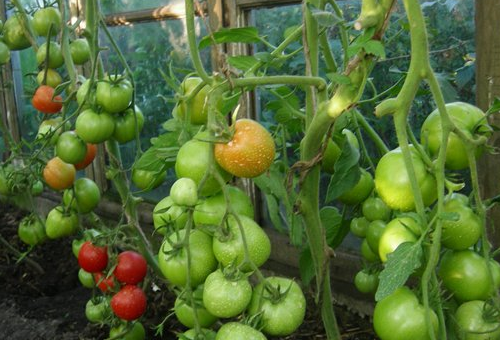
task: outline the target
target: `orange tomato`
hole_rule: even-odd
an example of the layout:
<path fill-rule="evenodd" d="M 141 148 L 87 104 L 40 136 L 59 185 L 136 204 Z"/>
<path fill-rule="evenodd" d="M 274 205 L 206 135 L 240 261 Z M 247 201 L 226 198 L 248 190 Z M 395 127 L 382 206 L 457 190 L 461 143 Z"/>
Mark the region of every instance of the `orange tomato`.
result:
<path fill-rule="evenodd" d="M 59 157 L 55 157 L 48 161 L 43 171 L 43 176 L 46 183 L 48 185 L 55 190 L 63 190 L 68 188 L 72 186 L 75 180 L 76 175 L 76 171 L 74 165 L 63 162 Z"/>
<path fill-rule="evenodd" d="M 85 158 L 79 163 L 78 163 L 74 165 L 77 171 L 85 168 L 92 163 L 96 155 L 97 150 L 97 146 L 95 144 L 87 143 L 87 150 Z"/>

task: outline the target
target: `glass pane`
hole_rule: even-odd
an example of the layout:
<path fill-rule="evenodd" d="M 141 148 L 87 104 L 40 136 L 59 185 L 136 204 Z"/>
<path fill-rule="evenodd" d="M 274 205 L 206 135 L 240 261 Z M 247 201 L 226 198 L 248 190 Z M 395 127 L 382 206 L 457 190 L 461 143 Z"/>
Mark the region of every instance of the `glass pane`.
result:
<path fill-rule="evenodd" d="M 180 7 L 184 8 L 184 0 L 146 0 L 148 1 L 140 0 L 106 0 L 101 2 L 101 8 L 104 13 L 108 14 L 124 12 L 135 11 L 155 8 L 168 5 L 172 5 L 176 7 Z"/>
<path fill-rule="evenodd" d="M 141 149 L 146 150 L 150 145 L 150 139 L 164 132 L 162 125 L 167 119 L 172 118 L 171 113 L 175 105 L 173 91 L 167 84 L 163 78 L 160 71 L 168 74 L 170 62 L 180 81 L 192 68 L 188 51 L 185 27 L 182 21 L 169 20 L 167 21 L 143 23 L 126 26 L 109 27 L 110 33 L 116 41 L 133 73 L 136 86 L 136 104 L 144 114 L 145 122 L 141 137 Z M 122 72 L 124 68 L 115 52 L 110 50 L 102 54 L 105 67 L 108 72 Z M 134 141 L 121 145 L 122 159 L 126 168 L 130 168 L 134 161 L 136 146 Z M 174 180 L 173 174 L 170 175 L 162 186 L 145 196 L 154 199 L 165 197 L 166 190 Z M 201 55 L 206 67 L 210 70 L 210 49 L 205 49 Z M 198 29 L 198 35 L 206 35 L 203 23 L 200 19 L 197 23 Z M 103 34 L 100 45 L 109 45 L 107 38 Z"/>

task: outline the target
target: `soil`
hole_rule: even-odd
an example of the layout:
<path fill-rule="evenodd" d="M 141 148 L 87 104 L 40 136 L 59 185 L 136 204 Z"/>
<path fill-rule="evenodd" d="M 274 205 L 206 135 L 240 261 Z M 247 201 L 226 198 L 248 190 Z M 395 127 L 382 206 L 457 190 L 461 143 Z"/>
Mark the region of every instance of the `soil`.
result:
<path fill-rule="evenodd" d="M 19 340 L 102 340 L 108 337 L 109 327 L 104 325 L 90 324 L 85 317 L 85 304 L 91 298 L 92 290 L 82 287 L 77 276 L 79 267 L 76 259 L 71 253 L 71 238 L 48 241 L 32 250 L 23 260 L 18 260 L 20 254 L 15 254 L 16 249 L 22 253 L 29 249 L 17 237 L 17 227 L 19 222 L 26 213 L 0 202 L 0 236 L 10 244 L 0 243 L 0 322 L 0 339 Z M 148 290 L 148 310 L 142 321 L 147 331 L 147 340 L 166 339 L 176 339 L 175 333 L 186 330 L 172 316 L 165 321 L 163 336 L 155 335 L 154 326 L 160 324 L 170 312 L 175 296 L 162 282 L 151 282 L 149 286 L 156 288 Z M 369 321 L 340 307 L 335 308 L 343 340 L 367 340 L 375 339 Z M 281 339 L 296 340 L 313 340 L 326 339 L 317 307 L 311 303 L 304 322 L 297 332 L 291 336 Z M 35 261 L 42 269 L 43 273 L 38 272 L 34 266 L 27 262 Z"/>

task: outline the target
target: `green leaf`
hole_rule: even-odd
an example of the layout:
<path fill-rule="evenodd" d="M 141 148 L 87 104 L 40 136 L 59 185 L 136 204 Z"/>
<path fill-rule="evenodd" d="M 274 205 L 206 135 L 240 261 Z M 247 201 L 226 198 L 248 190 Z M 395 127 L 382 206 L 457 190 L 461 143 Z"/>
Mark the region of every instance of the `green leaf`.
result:
<path fill-rule="evenodd" d="M 283 232 L 284 230 L 280 215 L 280 209 L 279 204 L 275 196 L 268 194 L 265 197 L 267 205 L 269 216 L 273 225 L 278 231 Z"/>
<path fill-rule="evenodd" d="M 448 103 L 453 102 L 458 100 L 458 93 L 450 82 L 445 74 L 441 73 L 436 73 L 436 77 L 442 91 L 445 102 Z"/>
<path fill-rule="evenodd" d="M 222 107 L 220 111 L 220 113 L 224 116 L 230 112 L 237 106 L 242 93 L 242 91 L 240 90 L 235 90 L 238 92 L 225 92 L 223 95 Z"/>
<path fill-rule="evenodd" d="M 182 127 L 182 121 L 181 123 L 178 119 L 172 118 L 163 123 L 162 127 L 163 127 L 164 130 L 169 131 L 176 131 L 180 128 Z"/>
<path fill-rule="evenodd" d="M 201 39 L 199 43 L 199 48 L 202 49 L 211 46 L 214 42 L 218 44 L 225 43 L 256 43 L 262 40 L 258 33 L 257 28 L 253 27 L 243 27 L 241 28 L 222 28 L 211 36 L 206 36 Z"/>
<path fill-rule="evenodd" d="M 363 47 L 366 52 L 366 53 L 374 55 L 381 58 L 381 59 L 385 59 L 386 53 L 385 55 L 385 50 L 384 46 L 381 41 L 375 40 L 370 40 L 363 45 Z"/>
<path fill-rule="evenodd" d="M 310 284 L 315 275 L 315 271 L 314 267 L 311 253 L 309 248 L 305 248 L 301 253 L 299 259 L 299 269 L 302 281 L 306 286 Z"/>
<path fill-rule="evenodd" d="M 475 73 L 475 63 L 469 61 L 462 67 L 456 70 L 456 83 L 458 88 L 461 89 L 466 85 L 473 79 L 474 79 Z"/>
<path fill-rule="evenodd" d="M 388 255 L 388 259 L 385 265 L 385 267 L 379 275 L 379 285 L 374 300 L 379 301 L 391 294 L 398 288 L 404 285 L 412 273 L 421 266 L 422 252 L 422 248 L 420 243 L 406 242 L 398 246 L 396 250 Z"/>
<path fill-rule="evenodd" d="M 493 101 L 493 102 L 490 107 L 487 111 L 486 114 L 488 115 L 496 113 L 500 113 L 500 97 L 495 97 Z"/>
<path fill-rule="evenodd" d="M 344 232 L 346 228 L 343 228 L 343 220 L 342 216 L 336 207 L 327 206 L 320 209 L 320 216 L 322 224 L 326 231 L 326 238 L 327 244 L 333 248 L 336 248 L 342 241 L 349 229 L 348 227 L 346 232 Z"/>
<path fill-rule="evenodd" d="M 286 188 L 285 188 L 283 175 L 275 168 L 271 167 L 270 171 L 261 175 L 257 177 L 253 178 L 253 182 L 258 186 L 260 190 L 266 194 L 270 194 L 274 195 L 279 198 L 284 198 L 287 194 Z"/>
<path fill-rule="evenodd" d="M 246 71 L 253 67 L 253 66 L 259 62 L 259 60 L 253 56 L 235 56 L 233 57 L 229 57 L 228 56 L 227 61 L 231 66 L 243 71 Z"/>
<path fill-rule="evenodd" d="M 343 19 L 335 14 L 335 13 L 323 10 L 318 9 L 311 6 L 309 6 L 311 11 L 312 16 L 315 18 L 319 26 L 324 27 L 332 27 L 339 23 L 343 21 Z"/>
<path fill-rule="evenodd" d="M 334 167 L 334 173 L 330 181 L 327 191 L 325 202 L 326 203 L 330 202 L 355 186 L 359 180 L 360 176 L 360 172 L 358 163 L 359 161 L 360 155 L 359 151 L 348 142 L 344 142 L 342 151 Z"/>

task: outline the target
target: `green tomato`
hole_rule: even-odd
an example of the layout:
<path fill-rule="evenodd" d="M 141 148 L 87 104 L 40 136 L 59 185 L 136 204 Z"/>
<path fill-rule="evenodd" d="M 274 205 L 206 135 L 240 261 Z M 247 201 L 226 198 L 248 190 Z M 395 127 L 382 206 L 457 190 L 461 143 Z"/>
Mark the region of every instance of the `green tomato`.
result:
<path fill-rule="evenodd" d="M 121 324 L 120 326 L 111 328 L 109 334 L 109 338 L 112 338 L 116 340 L 145 340 L 146 336 L 145 330 L 143 326 L 140 322 L 134 322 L 131 328 L 127 328 L 127 324 Z"/>
<path fill-rule="evenodd" d="M 81 139 L 78 136 L 75 131 L 64 131 L 59 137 L 56 144 L 56 155 L 62 160 L 67 163 L 72 164 L 76 164 L 81 162 L 85 158 L 87 151 L 87 146 L 85 142 Z"/>
<path fill-rule="evenodd" d="M 265 282 L 260 282 L 254 289 L 251 302 L 248 308 L 248 312 L 250 316 L 261 314 L 263 325 L 262 331 L 267 334 L 273 336 L 286 336 L 294 333 L 302 323 L 304 319 L 306 308 L 306 301 L 301 288 L 296 282 L 289 278 L 277 277 L 268 277 Z M 272 295 L 264 285 L 270 285 L 275 292 Z"/>
<path fill-rule="evenodd" d="M 77 231 L 79 224 L 78 216 L 74 212 L 64 213 L 64 209 L 60 206 L 51 210 L 47 216 L 45 224 L 46 229 L 46 233 L 49 239 L 53 239 L 60 238 L 74 234 Z"/>
<path fill-rule="evenodd" d="M 417 226 L 412 228 L 411 226 L 415 225 L 416 221 L 410 217 L 399 217 L 390 221 L 383 230 L 379 240 L 378 250 L 379 256 L 382 262 L 386 262 L 388 255 L 396 250 L 402 243 L 409 242 L 413 243 L 417 241 L 417 235 L 411 231 L 418 228 L 418 233 L 421 229 Z"/>
<path fill-rule="evenodd" d="M 216 335 L 215 340 L 268 340 L 261 332 L 250 326 L 237 322 L 230 322 L 224 324 L 219 330 Z"/>
<path fill-rule="evenodd" d="M 159 173 L 152 171 L 133 168 L 132 171 L 132 181 L 137 188 L 143 191 L 148 191 L 156 188 L 162 184 L 165 179 L 167 174 L 165 170 Z"/>
<path fill-rule="evenodd" d="M 383 200 L 377 197 L 369 197 L 363 202 L 362 207 L 362 212 L 364 217 L 369 221 L 373 221 L 378 220 L 387 221 L 390 219 L 392 211 L 384 202 Z"/>
<path fill-rule="evenodd" d="M 91 289 L 95 287 L 95 284 L 93 274 L 88 272 L 81 268 L 80 268 L 78 273 L 78 277 L 81 284 L 85 287 Z"/>
<path fill-rule="evenodd" d="M 197 333 L 196 329 L 192 328 L 193 329 L 190 329 L 185 332 L 178 335 L 177 339 L 184 340 L 195 340 L 199 338 L 195 337 L 201 335 L 204 337 L 201 339 L 210 340 L 215 340 L 216 338 L 217 332 L 216 334 L 213 330 L 201 328 L 201 334 Z"/>
<path fill-rule="evenodd" d="M 185 210 L 185 209 L 175 204 L 170 196 L 168 196 L 158 202 L 153 211 L 153 221 L 155 229 L 157 232 L 165 236 L 170 229 L 169 227 L 173 227 L 174 230 L 179 230 L 184 228 L 187 221 L 188 215 Z"/>
<path fill-rule="evenodd" d="M 9 48 L 6 44 L 1 41 L 0 42 L 0 65 L 2 65 L 7 64 L 10 60 L 10 52 Z"/>
<path fill-rule="evenodd" d="M 130 106 L 133 95 L 133 89 L 131 84 L 128 80 L 124 79 L 114 84 L 115 77 L 107 77 L 106 79 L 97 83 L 96 96 L 96 101 L 98 105 L 102 106 L 105 111 L 111 113 L 115 113 L 122 112 Z"/>
<path fill-rule="evenodd" d="M 380 159 L 375 172 L 375 184 L 376 190 L 379 196 L 391 210 L 410 211 L 415 209 L 415 201 L 409 176 L 405 164 L 401 149 L 397 148 L 387 153 Z M 413 163 L 417 182 L 421 192 L 425 207 L 431 205 L 437 199 L 437 186 L 435 177 L 428 170 L 424 162 L 415 148 L 411 145 L 410 153 Z"/>
<path fill-rule="evenodd" d="M 223 219 L 227 212 L 227 203 L 223 192 L 220 192 L 203 200 L 198 204 L 196 206 L 193 215 L 193 219 L 196 226 L 208 225 L 217 226 L 221 225 Z M 254 210 L 252 202 L 247 194 L 242 190 L 234 186 L 226 185 L 226 191 L 228 195 L 228 201 L 231 206 L 231 209 L 238 215 L 243 215 L 253 219 L 254 215 Z"/>
<path fill-rule="evenodd" d="M 361 245 L 361 249 L 360 251 L 363 258 L 365 260 L 370 263 L 380 262 L 380 259 L 377 252 L 376 254 L 371 248 L 368 243 L 367 239 L 366 238 L 362 241 Z"/>
<path fill-rule="evenodd" d="M 91 81 L 92 80 L 88 79 L 81 84 L 77 91 L 76 97 L 78 105 L 83 106 L 84 109 L 92 108 L 95 102 L 95 92 L 96 94 L 95 88 L 91 88 Z M 87 100 L 85 101 L 86 96 Z M 88 92 L 88 96 L 87 98 L 87 94 Z"/>
<path fill-rule="evenodd" d="M 372 251 L 378 256 L 379 252 L 379 247 L 380 239 L 386 227 L 386 223 L 382 221 L 378 220 L 371 222 L 370 223 L 366 231 L 366 239 L 367 243 Z"/>
<path fill-rule="evenodd" d="M 359 291 L 366 294 L 373 294 L 377 291 L 379 280 L 378 273 L 371 273 L 365 270 L 363 270 L 358 272 L 355 276 L 354 281 L 355 286 L 357 289 Z"/>
<path fill-rule="evenodd" d="M 45 231 L 45 227 L 40 219 L 34 215 L 29 215 L 21 220 L 18 229 L 18 235 L 21 240 L 27 245 L 34 246 L 43 243 L 47 238 Z"/>
<path fill-rule="evenodd" d="M 459 306 L 455 313 L 456 322 L 458 335 L 461 340 L 496 340 L 500 339 L 500 323 L 497 318 L 487 317 L 487 311 L 488 307 L 484 301 L 480 300 L 474 300 L 463 303 Z M 493 308 L 490 305 L 489 308 Z"/>
<path fill-rule="evenodd" d="M 455 102 L 446 104 L 446 110 L 451 120 L 460 131 L 470 138 L 477 136 L 484 136 L 488 137 L 492 134 L 492 130 L 487 121 L 485 113 L 478 108 L 470 104 L 461 102 Z M 437 157 L 441 144 L 442 128 L 440 115 L 437 109 L 428 115 L 421 128 L 421 141 L 423 145 L 427 147 L 432 156 Z M 446 168 L 452 170 L 459 170 L 468 168 L 469 164 L 466 152 L 466 148 L 462 140 L 455 132 L 451 132 L 448 138 L 446 152 Z M 480 147 L 476 149 L 476 156 L 480 155 L 484 147 Z"/>
<path fill-rule="evenodd" d="M 105 297 L 101 296 L 95 299 L 91 299 L 86 303 L 85 314 L 87 318 L 90 322 L 95 323 L 103 322 L 106 317 L 110 313 L 109 301 Z"/>
<path fill-rule="evenodd" d="M 347 205 L 354 205 L 358 204 L 362 202 L 370 195 L 373 190 L 374 186 L 372 175 L 364 169 L 360 169 L 361 173 L 360 178 L 356 185 L 352 188 L 342 194 L 338 197 L 339 201 Z"/>
<path fill-rule="evenodd" d="M 22 50 L 27 48 L 31 46 L 29 39 L 25 36 L 25 32 L 23 28 L 23 19 L 21 14 L 17 13 L 7 19 L 3 27 L 3 40 L 10 50 Z M 31 24 L 31 19 L 28 15 L 29 24 Z"/>
<path fill-rule="evenodd" d="M 60 11 L 56 8 L 52 7 L 47 7 L 38 10 L 34 13 L 32 23 L 35 33 L 39 36 L 43 37 L 47 37 L 50 31 L 52 36 L 56 36 L 61 29 L 62 19 Z"/>
<path fill-rule="evenodd" d="M 44 189 L 43 182 L 39 180 L 37 180 L 32 184 L 31 191 L 32 196 L 38 196 L 42 193 Z"/>
<path fill-rule="evenodd" d="M 414 293 L 405 286 L 399 288 L 390 295 L 378 302 L 375 307 L 373 318 L 373 323 L 375 331 L 381 340 L 400 340 L 404 339 L 413 340 L 430 340 L 428 325 L 426 324 L 425 309 L 419 302 Z M 432 324 L 432 330 L 437 338 L 438 324 L 438 319 L 434 311 L 429 310 Z"/>
<path fill-rule="evenodd" d="M 113 134 L 113 138 L 117 141 L 122 144 L 134 140 L 141 131 L 143 127 L 144 123 L 144 117 L 140 109 L 135 105 L 135 112 L 130 108 L 126 110 L 122 113 L 117 114 L 114 118 L 115 118 L 115 129 Z"/>
<path fill-rule="evenodd" d="M 198 196 L 197 191 L 198 190 L 196 182 L 190 178 L 180 178 L 175 181 L 171 187 L 170 192 L 170 196 L 175 204 L 182 206 L 186 206 L 191 207 L 195 206 L 198 200 Z"/>
<path fill-rule="evenodd" d="M 188 299 L 185 291 L 178 295 L 174 304 L 174 312 L 180 323 L 189 328 L 195 328 L 195 321 L 193 305 L 194 304 L 196 311 L 197 319 L 201 327 L 210 327 L 219 319 L 209 312 L 205 307 L 203 303 L 203 284 L 197 287 L 192 293 L 192 298 Z"/>
<path fill-rule="evenodd" d="M 203 303 L 205 307 L 209 312 L 217 317 L 224 318 L 228 318 L 235 317 L 245 311 L 250 302 L 252 295 L 252 289 L 247 276 L 243 275 L 238 278 L 232 278 L 226 277 L 222 270 L 218 269 L 210 274 L 205 280 L 203 292 Z"/>
<path fill-rule="evenodd" d="M 58 43 L 51 41 L 49 45 L 48 67 L 54 69 L 61 67 L 64 63 L 64 61 L 60 45 Z M 43 43 L 39 48 L 36 54 L 36 57 L 38 65 L 44 64 L 46 60 L 47 50 L 47 44 Z"/>
<path fill-rule="evenodd" d="M 191 263 L 189 274 L 187 270 L 187 250 L 184 248 L 177 249 L 172 253 L 173 245 L 183 241 L 186 231 L 184 229 L 169 236 L 168 240 L 164 241 L 160 249 L 158 257 L 160 269 L 165 278 L 175 285 L 183 288 L 187 282 L 188 274 L 190 277 L 190 283 L 193 288 L 204 282 L 207 276 L 217 268 L 217 261 L 213 253 L 212 246 L 212 237 L 201 231 L 196 229 L 192 230 L 189 236 L 189 247 Z"/>
<path fill-rule="evenodd" d="M 186 143 L 179 149 L 175 165 L 175 170 L 177 178 L 188 177 L 195 181 L 198 186 L 199 186 L 209 168 L 211 160 L 209 156 L 213 145 L 210 143 L 194 139 L 192 139 Z M 213 176 L 209 176 L 204 182 L 203 186 L 200 189 L 200 196 L 210 196 L 217 193 L 222 189 L 219 183 Z M 232 176 L 215 163 L 215 169 L 226 183 Z"/>
<path fill-rule="evenodd" d="M 90 58 L 90 48 L 88 43 L 86 39 L 77 39 L 73 41 L 69 45 L 71 57 L 75 65 L 81 65 L 88 61 Z"/>
<path fill-rule="evenodd" d="M 70 207 L 75 210 L 81 213 L 88 213 L 95 209 L 100 201 L 101 197 L 100 190 L 95 182 L 88 178 L 78 178 L 75 182 L 72 190 L 65 190 L 63 197 L 63 201 L 64 205 Z"/>
<path fill-rule="evenodd" d="M 224 229 L 214 238 L 213 245 L 213 251 L 217 260 L 221 263 L 224 268 L 232 264 L 238 266 L 242 264 L 245 258 L 245 250 L 241 231 L 238 222 L 235 217 L 231 215 L 228 218 Z M 239 214 L 238 218 L 241 223 L 241 227 L 244 233 L 249 254 L 249 259 L 257 268 L 265 263 L 270 256 L 271 248 L 271 243 L 269 238 L 263 229 L 252 219 Z M 254 269 L 248 262 L 239 269 L 246 271 L 250 271 Z"/>
<path fill-rule="evenodd" d="M 179 119 L 185 118 L 187 112 L 189 114 L 191 123 L 199 125 L 207 123 L 208 107 L 207 96 L 210 89 L 209 85 L 205 85 L 189 102 L 181 102 L 178 104 L 176 112 Z M 181 91 L 183 96 L 189 96 L 198 85 L 202 83 L 202 79 L 198 77 L 188 77 L 182 82 L 181 87 Z"/>
<path fill-rule="evenodd" d="M 370 223 L 365 217 L 356 217 L 351 220 L 350 226 L 350 230 L 352 234 L 358 237 L 362 238 L 366 237 L 366 234 L 368 227 Z"/>
<path fill-rule="evenodd" d="M 483 230 L 483 225 L 480 218 L 469 206 L 464 204 L 461 196 L 454 195 L 446 201 L 443 207 L 443 212 L 449 213 L 453 213 L 457 215 L 455 219 L 445 220 L 442 221 L 442 232 L 441 241 L 442 245 L 450 249 L 459 250 L 465 250 L 477 243 Z"/>
<path fill-rule="evenodd" d="M 55 88 L 62 83 L 62 78 L 56 70 L 49 68 L 48 69 L 40 71 L 37 76 L 37 82 L 39 85 L 43 85 L 43 80 L 46 72 L 46 82 L 45 84 L 53 88 Z"/>
<path fill-rule="evenodd" d="M 105 141 L 112 137 L 115 127 L 115 122 L 113 118 L 110 114 L 104 112 L 102 113 L 97 113 L 91 109 L 87 109 L 79 114 L 75 123 L 75 132 L 81 139 L 87 143 L 97 144 Z"/>
<path fill-rule="evenodd" d="M 37 135 L 35 140 L 41 140 L 45 138 L 50 138 L 49 145 L 55 145 L 59 137 L 62 132 L 62 117 L 58 117 L 56 118 L 43 120 L 40 124 Z"/>
<path fill-rule="evenodd" d="M 472 250 L 461 250 L 459 251 L 447 251 L 442 257 L 439 268 L 438 275 L 443 282 L 444 287 L 452 293 L 456 299 L 460 301 L 485 300 L 489 298 L 496 289 L 498 289 L 498 285 L 494 286 L 490 279 L 489 269 L 493 271 L 493 266 L 488 267 L 487 260 Z"/>

